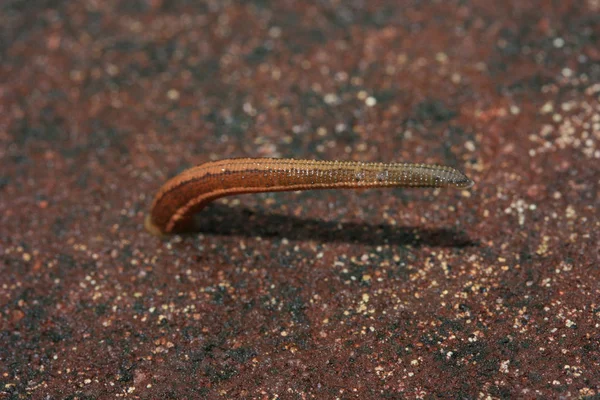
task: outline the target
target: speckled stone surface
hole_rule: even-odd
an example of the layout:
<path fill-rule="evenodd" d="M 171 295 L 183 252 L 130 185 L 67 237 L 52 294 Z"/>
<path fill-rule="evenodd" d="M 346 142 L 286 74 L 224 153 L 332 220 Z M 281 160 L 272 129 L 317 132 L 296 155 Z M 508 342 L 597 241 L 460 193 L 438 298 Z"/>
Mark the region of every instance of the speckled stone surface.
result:
<path fill-rule="evenodd" d="M 598 398 L 600 391 L 600 6 L 599 0 L 481 1 L 188 1 L 146 0 L 118 1 L 2 0 L 0 8 L 0 399 L 209 398 L 301 399 L 452 398 Z M 477 183 L 471 191 L 410 190 L 336 191 L 250 195 L 229 198 L 202 212 L 200 233 L 160 240 L 143 230 L 143 220 L 155 192 L 165 180 L 186 168 L 211 159 L 250 156 L 446 163 L 464 170 Z"/>

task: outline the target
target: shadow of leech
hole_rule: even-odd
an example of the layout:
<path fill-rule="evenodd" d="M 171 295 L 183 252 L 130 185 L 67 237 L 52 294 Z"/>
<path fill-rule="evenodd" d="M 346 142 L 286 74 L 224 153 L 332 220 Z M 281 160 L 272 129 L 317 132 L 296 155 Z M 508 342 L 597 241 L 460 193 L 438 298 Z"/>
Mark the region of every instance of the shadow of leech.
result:
<path fill-rule="evenodd" d="M 311 240 L 328 243 L 356 243 L 373 246 L 386 244 L 399 246 L 408 245 L 415 247 L 425 246 L 434 247 L 448 247 L 459 248 L 479 246 L 479 242 L 473 240 L 463 231 L 450 228 L 436 228 L 430 229 L 418 227 L 405 227 L 386 224 L 370 224 L 366 222 L 342 222 L 300 218 L 293 216 L 253 211 L 246 208 L 232 207 L 217 203 L 213 203 L 196 215 L 186 229 L 187 234 L 200 233 L 214 235 L 273 238 L 277 237 L 300 241 Z"/>

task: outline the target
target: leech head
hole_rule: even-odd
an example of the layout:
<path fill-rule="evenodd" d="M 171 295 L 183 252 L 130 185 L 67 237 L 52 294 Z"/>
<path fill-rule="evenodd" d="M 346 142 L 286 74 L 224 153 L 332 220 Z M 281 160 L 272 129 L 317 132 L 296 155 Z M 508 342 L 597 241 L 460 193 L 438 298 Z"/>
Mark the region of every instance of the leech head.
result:
<path fill-rule="evenodd" d="M 463 174 L 457 171 L 455 175 L 451 181 L 451 184 L 458 189 L 466 189 L 470 188 L 474 185 L 474 181 L 469 178 Z"/>

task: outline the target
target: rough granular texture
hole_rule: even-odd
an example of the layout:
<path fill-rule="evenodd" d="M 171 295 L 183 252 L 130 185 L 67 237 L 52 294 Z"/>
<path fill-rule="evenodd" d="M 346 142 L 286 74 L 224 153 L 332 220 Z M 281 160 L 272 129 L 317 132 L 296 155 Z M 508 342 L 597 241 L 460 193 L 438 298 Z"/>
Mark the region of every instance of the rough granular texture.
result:
<path fill-rule="evenodd" d="M 116 1 L 0 1 L 0 398 L 71 399 L 138 398 L 376 399 L 386 398 L 598 398 L 600 390 L 600 3 L 596 0 L 483 1 L 185 1 L 150 0 Z M 150 236 L 142 227 L 153 195 L 164 181 L 187 167 L 219 158 L 260 156 L 449 164 L 463 170 L 477 182 L 471 191 L 409 190 L 336 191 L 247 195 L 223 200 L 198 215 L 200 233 L 163 239 Z"/>

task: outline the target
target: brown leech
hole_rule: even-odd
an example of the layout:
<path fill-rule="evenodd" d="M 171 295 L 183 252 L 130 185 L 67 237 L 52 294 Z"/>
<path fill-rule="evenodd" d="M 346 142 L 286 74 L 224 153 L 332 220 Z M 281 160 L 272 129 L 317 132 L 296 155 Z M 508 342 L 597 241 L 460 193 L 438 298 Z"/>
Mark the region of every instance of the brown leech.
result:
<path fill-rule="evenodd" d="M 215 199 L 234 194 L 340 188 L 350 189 L 394 187 L 430 187 L 435 188 L 450 187 L 464 189 L 473 186 L 473 181 L 457 170 L 447 166 L 401 163 L 377 163 L 257 158 L 239 158 L 210 162 L 188 169 L 165 183 L 160 189 L 155 197 L 150 213 L 146 218 L 145 225 L 150 232 L 158 235 L 174 233 L 186 229 L 193 215 Z"/>

